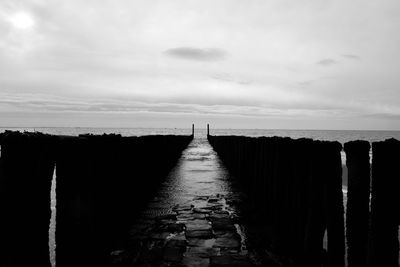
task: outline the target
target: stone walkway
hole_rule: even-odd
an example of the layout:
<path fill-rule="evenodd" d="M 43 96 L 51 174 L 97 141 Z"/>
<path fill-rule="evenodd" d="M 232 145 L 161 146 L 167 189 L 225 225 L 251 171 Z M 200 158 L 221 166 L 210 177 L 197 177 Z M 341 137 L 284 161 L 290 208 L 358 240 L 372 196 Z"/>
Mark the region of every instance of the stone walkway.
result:
<path fill-rule="evenodd" d="M 114 251 L 116 265 L 125 266 L 241 266 L 255 266 L 252 254 L 248 252 L 246 248 L 244 231 L 239 222 L 238 214 L 233 203 L 240 198 L 240 194 L 233 191 L 229 183 L 227 173 L 219 161 L 218 157 L 209 144 L 206 139 L 199 138 L 194 140 L 184 152 L 181 159 L 161 188 L 157 196 L 151 203 L 132 229 L 131 234 L 129 251 Z"/>

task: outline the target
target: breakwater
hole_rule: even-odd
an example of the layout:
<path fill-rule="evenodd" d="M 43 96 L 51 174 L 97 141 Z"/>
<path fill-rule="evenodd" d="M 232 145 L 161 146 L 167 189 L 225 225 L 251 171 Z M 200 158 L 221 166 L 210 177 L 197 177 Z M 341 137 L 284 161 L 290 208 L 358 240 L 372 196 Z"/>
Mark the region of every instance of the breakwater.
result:
<path fill-rule="evenodd" d="M 39 133 L 24 133 L 7 131 L 0 135 L 1 154 L 0 163 L 0 211 L 1 215 L 0 226 L 1 235 L 0 244 L 0 266 L 50 266 L 48 240 L 49 234 L 51 181 L 55 170 L 57 183 L 56 194 L 57 199 L 56 220 L 56 262 L 58 267 L 67 266 L 109 266 L 110 254 L 124 246 L 132 222 L 145 206 L 169 172 L 174 167 L 182 152 L 193 139 L 193 135 L 183 136 L 162 135 L 157 136 L 125 137 L 118 135 L 81 135 L 77 137 L 47 135 Z"/>
<path fill-rule="evenodd" d="M 364 140 L 344 143 L 348 173 L 348 199 L 345 217 L 343 203 L 342 180 L 342 166 L 341 157 L 342 145 L 338 142 L 320 141 L 304 138 L 296 139 L 276 137 L 213 136 L 208 134 L 208 140 L 234 178 L 240 182 L 248 197 L 249 217 L 263 226 L 263 230 L 257 234 L 262 236 L 264 249 L 273 253 L 282 266 L 344 266 L 346 246 L 348 266 L 398 266 L 398 232 L 400 204 L 399 197 L 399 178 L 400 142 L 393 139 L 372 143 L 372 169 L 369 160 L 370 144 Z M 325 232 L 327 236 L 327 246 L 324 250 L 323 243 Z"/>

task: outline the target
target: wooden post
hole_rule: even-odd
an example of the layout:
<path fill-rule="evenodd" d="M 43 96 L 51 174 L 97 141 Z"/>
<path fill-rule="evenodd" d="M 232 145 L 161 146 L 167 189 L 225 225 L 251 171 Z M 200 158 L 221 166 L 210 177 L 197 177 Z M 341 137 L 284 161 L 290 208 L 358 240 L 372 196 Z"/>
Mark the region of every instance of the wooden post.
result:
<path fill-rule="evenodd" d="M 194 124 L 192 124 L 192 137 L 194 137 Z"/>
<path fill-rule="evenodd" d="M 346 153 L 346 163 L 348 171 L 348 196 L 346 214 L 347 257 L 348 261 L 348 266 L 367 266 L 367 252 L 369 220 L 369 208 L 370 186 L 370 159 L 369 157 L 370 145 L 368 141 L 350 141 L 343 146 Z"/>
<path fill-rule="evenodd" d="M 209 124 L 207 124 L 207 136 L 209 136 Z"/>
<path fill-rule="evenodd" d="M 342 184 L 342 168 L 341 155 L 342 145 L 338 142 L 325 142 L 325 152 L 323 158 L 326 160 L 323 165 L 325 171 L 324 175 L 326 176 L 326 204 L 327 228 L 327 233 L 328 241 L 327 239 L 328 255 L 328 266 L 337 267 L 345 267 L 345 251 L 344 214 Z"/>
<path fill-rule="evenodd" d="M 10 132 L 5 133 L 1 141 L 0 176 L 0 210 L 1 214 L 0 227 L 0 266 L 39 266 L 50 267 L 49 248 L 49 224 L 51 216 L 50 203 L 50 193 L 55 161 L 53 155 L 53 147 L 54 139 L 48 135 L 32 133 Z"/>
<path fill-rule="evenodd" d="M 393 139 L 389 139 L 381 142 L 373 142 L 372 147 L 373 154 L 372 161 L 372 181 L 371 214 L 369 265 L 373 267 L 378 266 L 398 266 L 399 248 L 398 234 L 399 212 L 399 180 L 400 172 L 399 168 L 400 162 L 400 141 Z"/>

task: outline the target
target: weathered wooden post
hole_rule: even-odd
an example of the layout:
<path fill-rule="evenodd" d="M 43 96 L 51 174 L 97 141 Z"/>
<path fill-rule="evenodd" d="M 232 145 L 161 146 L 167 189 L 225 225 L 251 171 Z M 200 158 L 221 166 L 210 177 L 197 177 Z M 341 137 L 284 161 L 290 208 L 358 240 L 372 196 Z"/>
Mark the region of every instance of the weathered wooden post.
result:
<path fill-rule="evenodd" d="M 90 223 L 93 219 L 93 211 L 92 209 L 93 201 L 90 196 L 90 190 L 91 186 L 89 174 L 89 162 L 90 156 L 88 152 L 88 145 L 85 138 L 71 137 L 61 137 L 58 149 L 56 176 L 57 185 L 56 190 L 57 201 L 56 218 L 56 263 L 58 267 L 79 266 L 88 266 L 100 263 L 93 260 L 96 258 L 94 244 L 92 237 L 93 235 Z"/>
<path fill-rule="evenodd" d="M 337 142 L 315 141 L 310 139 L 294 140 L 290 138 L 276 137 L 266 138 L 255 138 L 239 136 L 213 136 L 210 142 L 232 174 L 242 182 L 243 188 L 249 195 L 256 209 L 265 209 L 268 227 L 268 233 L 264 233 L 269 241 L 271 251 L 292 262 L 296 266 L 319 266 L 327 264 L 327 266 L 344 266 L 345 245 L 342 182 L 341 144 Z M 323 244 L 325 229 L 328 233 L 328 251 L 324 253 Z M 209 129 L 207 124 L 207 132 L 209 135 Z M 266 195 L 260 197 L 261 193 Z"/>
<path fill-rule="evenodd" d="M 382 142 L 374 142 L 372 145 L 373 156 L 372 161 L 372 187 L 371 210 L 370 254 L 369 252 L 370 266 L 398 266 L 399 250 L 398 231 L 398 227 L 400 219 L 400 196 L 399 192 L 400 188 L 400 141 L 393 139 L 389 139 Z"/>
<path fill-rule="evenodd" d="M 342 168 L 341 155 L 342 145 L 338 142 L 325 142 L 325 159 L 324 164 L 326 179 L 326 206 L 327 214 L 326 212 L 327 220 L 328 266 L 336 267 L 345 266 L 345 244 L 344 221 L 343 193 L 342 188 Z"/>
<path fill-rule="evenodd" d="M 347 198 L 346 221 L 347 253 L 348 267 L 367 266 L 368 237 L 369 221 L 370 178 L 370 156 L 369 158 L 370 144 L 368 141 L 352 141 L 344 144 L 344 150 L 346 153 L 346 163 L 348 171 L 348 189 Z"/>
<path fill-rule="evenodd" d="M 209 124 L 207 124 L 207 137 L 210 135 L 209 130 Z"/>
<path fill-rule="evenodd" d="M 298 266 L 307 265 L 304 260 L 306 253 L 305 242 L 306 238 L 307 216 L 307 212 L 310 205 L 310 197 L 313 193 L 311 191 L 311 181 L 313 161 L 312 160 L 312 140 L 303 138 L 295 140 L 295 146 L 293 149 L 294 162 L 293 179 L 293 190 L 294 190 L 292 199 L 294 208 L 295 217 L 291 225 L 292 228 L 294 228 L 293 241 L 296 250 L 294 254 L 295 260 Z"/>
<path fill-rule="evenodd" d="M 194 124 L 192 124 L 192 137 L 194 137 L 194 132 L 195 132 L 194 128 Z"/>
<path fill-rule="evenodd" d="M 322 141 L 313 141 L 310 145 L 312 168 L 310 180 L 310 187 L 309 192 L 310 192 L 308 209 L 306 216 L 306 223 L 304 249 L 304 262 L 299 266 L 321 266 L 322 261 L 325 261 L 323 251 L 323 240 L 327 222 L 326 215 L 326 187 L 327 179 L 326 175 L 327 171 L 324 165 L 326 164 L 326 150 Z"/>
<path fill-rule="evenodd" d="M 50 198 L 51 184 L 54 168 L 54 161 L 53 152 L 54 142 L 53 138 L 47 135 L 32 133 L 6 132 L 1 141 L 0 186 L 0 266 L 51 266 L 49 255 L 49 226 L 51 214 L 51 202 Z"/>

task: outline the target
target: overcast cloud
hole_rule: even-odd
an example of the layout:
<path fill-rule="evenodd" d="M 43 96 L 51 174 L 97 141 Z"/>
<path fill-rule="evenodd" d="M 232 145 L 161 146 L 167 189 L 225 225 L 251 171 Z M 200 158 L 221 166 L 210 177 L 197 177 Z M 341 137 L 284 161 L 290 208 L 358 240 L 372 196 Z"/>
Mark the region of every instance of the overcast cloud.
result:
<path fill-rule="evenodd" d="M 189 47 L 178 47 L 180 48 L 175 48 L 165 51 L 166 54 L 173 57 L 184 59 L 203 61 L 215 61 L 224 59 L 226 55 L 226 52 L 220 49 L 210 48 L 212 49 L 204 49 Z"/>
<path fill-rule="evenodd" d="M 130 1 L 126 0 L 82 1 L 76 0 L 1 0 L 0 6 L 0 126 L 37 126 L 188 127 L 192 122 L 200 124 L 209 122 L 220 127 L 350 129 L 400 129 L 400 52 L 400 2 L 396 0 L 369 1 L 322 0 L 256 0 L 252 1 L 238 0 L 167 0 Z"/>

